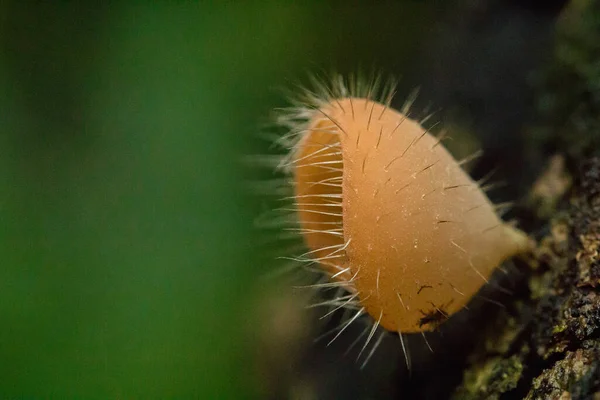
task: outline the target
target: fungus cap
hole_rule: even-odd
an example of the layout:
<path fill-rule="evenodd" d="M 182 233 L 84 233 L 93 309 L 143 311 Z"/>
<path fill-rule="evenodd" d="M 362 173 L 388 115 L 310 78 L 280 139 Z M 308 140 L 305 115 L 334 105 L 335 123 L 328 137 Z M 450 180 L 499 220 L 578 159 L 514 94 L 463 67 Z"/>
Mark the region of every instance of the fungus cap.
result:
<path fill-rule="evenodd" d="M 305 242 L 319 263 L 335 282 L 357 296 L 361 306 L 385 329 L 404 333 L 434 330 L 439 320 L 436 315 L 446 318 L 463 308 L 466 304 L 488 280 L 496 267 L 509 257 L 527 249 L 529 241 L 523 233 L 502 221 L 496 214 L 493 204 L 436 137 L 402 113 L 368 99 L 347 97 L 327 102 L 313 112 L 304 135 L 296 146 L 293 156 L 296 201 L 298 216 Z"/>

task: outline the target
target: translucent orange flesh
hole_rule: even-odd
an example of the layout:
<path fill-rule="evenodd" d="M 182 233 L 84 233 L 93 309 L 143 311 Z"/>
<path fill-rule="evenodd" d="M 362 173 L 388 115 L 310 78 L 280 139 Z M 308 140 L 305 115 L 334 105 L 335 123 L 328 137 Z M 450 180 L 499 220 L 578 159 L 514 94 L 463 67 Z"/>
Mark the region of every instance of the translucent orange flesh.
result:
<path fill-rule="evenodd" d="M 296 155 L 295 177 L 296 181 L 296 204 L 305 242 L 310 249 L 314 251 L 311 255 L 313 259 L 319 259 L 321 265 L 329 274 L 339 281 L 350 280 L 349 272 L 343 272 L 346 263 L 345 252 L 341 251 L 334 253 L 336 246 L 343 246 L 344 241 L 342 234 L 343 224 L 341 203 L 342 189 L 342 174 L 340 170 L 343 168 L 339 136 L 328 131 L 328 121 L 315 121 L 314 130 L 304 137 Z M 332 234 L 331 230 L 339 230 L 340 235 Z"/>
<path fill-rule="evenodd" d="M 497 266 L 512 255 L 526 250 L 529 242 L 523 233 L 502 222 L 496 214 L 490 201 L 436 138 L 428 133 L 416 122 L 396 111 L 369 100 L 344 98 L 333 102 L 316 112 L 308 132 L 299 145 L 296 156 L 296 192 L 298 196 L 316 194 L 305 207 L 300 206 L 299 217 L 308 247 L 314 251 L 315 258 L 322 258 L 321 265 L 348 289 L 359 293 L 359 298 L 368 313 L 385 328 L 392 331 L 416 332 L 434 329 L 440 321 L 460 310 L 487 281 Z M 329 224 L 343 228 L 343 236 L 320 232 Z M 341 207 L 325 205 L 331 194 L 341 196 Z M 348 244 L 329 259 L 333 247 Z M 319 182 L 339 182 L 342 186 L 318 184 Z"/>

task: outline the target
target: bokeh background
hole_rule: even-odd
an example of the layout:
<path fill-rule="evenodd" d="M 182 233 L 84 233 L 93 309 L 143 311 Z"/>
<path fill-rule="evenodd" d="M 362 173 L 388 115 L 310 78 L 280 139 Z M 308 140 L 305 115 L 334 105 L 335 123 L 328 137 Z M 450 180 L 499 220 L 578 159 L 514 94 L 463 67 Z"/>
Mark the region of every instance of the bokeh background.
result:
<path fill-rule="evenodd" d="M 460 120 L 483 129 L 477 145 L 507 151 L 519 151 L 514 139 L 497 140 L 498 119 L 506 118 L 504 132 L 516 131 L 528 106 L 527 75 L 543 54 L 555 11 L 521 6 L 527 2 L 462 2 L 468 18 L 450 1 L 405 1 L 285 2 L 281 1 L 125 2 L 100 5 L 6 1 L 0 2 L 0 397 L 107 398 L 193 397 L 207 399 L 286 398 L 286 381 L 273 385 L 274 362 L 266 327 L 304 325 L 302 317 L 273 320 L 271 294 L 286 295 L 259 278 L 277 265 L 263 250 L 252 220 L 268 205 L 248 191 L 245 182 L 268 176 L 243 164 L 244 155 L 265 153 L 267 144 L 258 137 L 273 108 L 286 104 L 279 88 L 289 87 L 314 73 L 375 68 L 400 78 L 400 94 L 421 85 L 424 103 L 459 110 Z M 376 376 L 388 383 L 394 367 L 385 367 L 386 374 L 364 373 L 361 380 Z M 344 398 L 335 386 L 328 398 Z M 319 398 L 300 391 L 295 398 Z M 284 334 L 283 350 L 293 347 Z M 334 384 L 344 386 L 342 376 Z"/>

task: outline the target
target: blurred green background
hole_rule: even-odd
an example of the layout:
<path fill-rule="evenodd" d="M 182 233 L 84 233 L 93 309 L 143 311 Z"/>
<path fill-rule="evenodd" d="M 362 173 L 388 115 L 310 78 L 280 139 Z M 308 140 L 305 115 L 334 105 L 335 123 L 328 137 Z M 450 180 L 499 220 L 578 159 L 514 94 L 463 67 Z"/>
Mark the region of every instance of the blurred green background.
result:
<path fill-rule="evenodd" d="M 416 39 L 431 29 L 433 2 L 305 2 L 116 2 L 110 6 L 57 3 L 52 5 L 5 1 L 0 6 L 0 397 L 107 398 L 155 397 L 246 398 L 262 395 L 260 375 L 255 370 L 254 329 L 261 324 L 255 311 L 256 295 L 265 289 L 255 278 L 272 267 L 255 244 L 252 222 L 260 208 L 260 199 L 247 195 L 242 182 L 263 176 L 243 166 L 242 155 L 266 152 L 266 146 L 256 135 L 274 107 L 284 105 L 277 88 L 291 85 L 313 71 L 353 71 L 358 67 L 381 67 L 397 76 L 410 67 L 420 42 Z"/>

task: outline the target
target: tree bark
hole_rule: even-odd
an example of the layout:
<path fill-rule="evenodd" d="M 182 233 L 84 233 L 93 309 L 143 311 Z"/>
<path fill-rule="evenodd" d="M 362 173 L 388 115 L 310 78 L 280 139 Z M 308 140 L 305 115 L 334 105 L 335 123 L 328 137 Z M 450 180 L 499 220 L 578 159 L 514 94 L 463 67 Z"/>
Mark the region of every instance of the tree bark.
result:
<path fill-rule="evenodd" d="M 528 131 L 527 156 L 537 160 L 553 153 L 559 154 L 550 160 L 548 168 L 531 189 L 527 208 L 531 216 L 530 227 L 539 244 L 528 259 L 519 262 L 520 267 L 528 267 L 526 289 L 511 299 L 511 305 L 494 317 L 480 341 L 468 358 L 469 364 L 464 373 L 462 382 L 453 395 L 453 399 L 600 399 L 600 0 L 572 1 L 561 17 L 553 60 L 545 71 L 539 97 L 538 124 Z"/>

